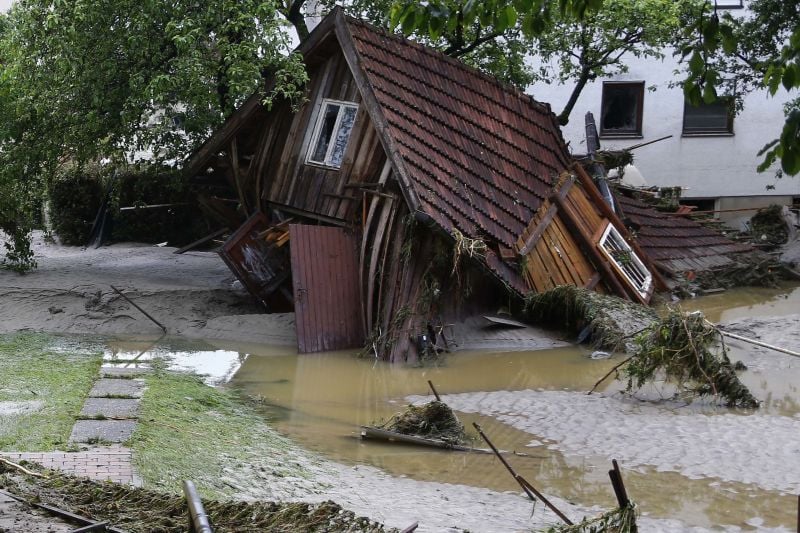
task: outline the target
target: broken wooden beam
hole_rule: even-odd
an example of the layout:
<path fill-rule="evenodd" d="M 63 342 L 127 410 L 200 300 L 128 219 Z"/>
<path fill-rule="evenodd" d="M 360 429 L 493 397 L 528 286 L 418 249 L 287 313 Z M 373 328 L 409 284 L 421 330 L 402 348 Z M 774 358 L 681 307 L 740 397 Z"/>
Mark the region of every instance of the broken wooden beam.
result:
<path fill-rule="evenodd" d="M 223 235 L 230 230 L 227 228 L 222 228 L 178 249 L 173 254 L 182 254 L 195 248 L 205 243 Z"/>

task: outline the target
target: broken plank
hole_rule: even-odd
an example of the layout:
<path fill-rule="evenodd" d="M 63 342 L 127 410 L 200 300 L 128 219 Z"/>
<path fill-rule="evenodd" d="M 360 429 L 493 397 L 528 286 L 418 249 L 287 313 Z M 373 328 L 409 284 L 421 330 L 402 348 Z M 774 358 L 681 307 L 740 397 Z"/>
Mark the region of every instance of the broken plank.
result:
<path fill-rule="evenodd" d="M 223 235 L 229 231 L 228 228 L 222 228 L 185 246 L 176 250 L 173 254 L 182 254 L 195 248 L 203 244 L 219 237 Z"/>

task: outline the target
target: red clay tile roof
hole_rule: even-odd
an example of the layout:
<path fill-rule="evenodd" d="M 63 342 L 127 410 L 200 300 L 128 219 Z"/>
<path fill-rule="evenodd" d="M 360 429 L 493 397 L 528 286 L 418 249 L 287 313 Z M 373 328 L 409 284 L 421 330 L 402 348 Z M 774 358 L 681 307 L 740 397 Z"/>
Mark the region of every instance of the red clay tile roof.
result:
<path fill-rule="evenodd" d="M 348 17 L 348 26 L 365 75 L 388 124 L 387 133 L 394 141 L 422 210 L 451 235 L 456 230 L 470 237 L 500 243 L 511 249 L 550 190 L 555 177 L 569 166 L 570 158 L 555 118 L 548 105 L 536 102 L 531 97 L 434 50 L 381 31 Z M 487 265 L 520 292 L 528 291 L 519 274 L 493 254 L 488 254 Z"/>
<path fill-rule="evenodd" d="M 750 245 L 734 242 L 723 235 L 684 216 L 677 216 L 665 214 L 654 209 L 643 202 L 617 193 L 616 198 L 620 203 L 625 215 L 631 222 L 639 227 L 635 232 L 638 243 L 649 257 L 661 267 L 671 272 L 678 273 L 689 271 L 704 271 L 715 267 L 727 265 L 733 262 L 732 257 L 739 253 L 754 251 Z"/>

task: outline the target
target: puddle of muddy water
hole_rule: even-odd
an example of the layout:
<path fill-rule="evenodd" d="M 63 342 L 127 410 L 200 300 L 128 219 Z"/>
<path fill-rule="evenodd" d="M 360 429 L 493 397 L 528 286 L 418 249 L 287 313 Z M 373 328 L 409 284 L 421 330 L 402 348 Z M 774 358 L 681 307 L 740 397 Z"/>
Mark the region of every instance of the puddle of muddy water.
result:
<path fill-rule="evenodd" d="M 441 394 L 472 393 L 533 389 L 586 391 L 620 359 L 592 360 L 588 349 L 573 347 L 534 352 L 491 353 L 482 351 L 448 356 L 441 366 L 433 368 L 408 368 L 355 358 L 352 352 L 298 355 L 288 348 L 213 342 L 213 346 L 160 347 L 136 358 L 146 345 L 116 342 L 106 353 L 106 358 L 123 365 L 149 357 L 166 357 L 173 366 L 209 374 L 208 383 L 217 384 L 227 382 L 256 401 L 273 426 L 302 445 L 338 462 L 371 464 L 399 476 L 517 492 L 519 488 L 493 456 L 450 452 L 361 440 L 357 427 L 383 421 L 404 407 L 408 396 L 430 394 L 426 380 L 432 380 Z M 742 483 L 720 481 L 714 478 L 690 479 L 674 472 L 658 472 L 650 466 L 624 471 L 629 492 L 645 512 L 656 517 L 677 518 L 690 525 L 709 527 L 725 524 L 749 528 L 759 519 L 768 527 L 795 525 L 796 497 Z M 614 499 L 607 476 L 608 457 L 564 455 L 545 440 L 492 418 L 475 414 L 459 414 L 468 428 L 477 420 L 500 448 L 525 452 L 530 456 L 510 458 L 515 467 L 540 489 L 584 505 L 613 506 Z M 701 309 L 715 322 L 750 316 L 786 315 L 800 310 L 800 289 L 734 291 L 683 302 L 684 309 Z M 800 370 L 767 369 L 743 373 L 743 379 L 766 404 L 758 415 L 800 416 Z M 747 347 L 732 346 L 732 359 L 748 359 Z M 610 384 L 607 394 L 620 386 Z M 527 446 L 537 438 L 541 445 Z"/>

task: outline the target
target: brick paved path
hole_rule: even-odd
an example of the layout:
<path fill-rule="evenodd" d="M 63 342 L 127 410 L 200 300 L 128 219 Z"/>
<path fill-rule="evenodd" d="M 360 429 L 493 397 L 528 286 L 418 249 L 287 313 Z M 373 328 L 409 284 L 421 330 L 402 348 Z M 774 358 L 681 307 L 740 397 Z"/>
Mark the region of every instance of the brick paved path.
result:
<path fill-rule="evenodd" d="M 76 452 L 28 452 L 24 453 L 8 452 L 0 453 L 4 457 L 14 462 L 25 461 L 35 462 L 49 469 L 60 470 L 64 472 L 96 480 L 106 480 L 138 486 L 142 485 L 141 481 L 134 471 L 131 460 L 131 450 L 126 447 L 117 445 L 102 447 L 95 447 L 86 451 Z"/>
<path fill-rule="evenodd" d="M 139 404 L 144 387 L 144 381 L 136 378 L 149 370 L 120 368 L 105 366 L 100 369 L 100 378 L 96 382 L 72 431 L 70 443 L 96 443 L 100 441 L 111 444 L 104 446 L 93 446 L 85 451 L 75 452 L 0 452 L 0 456 L 15 462 L 24 461 L 34 462 L 48 468 L 96 480 L 104 480 L 140 486 L 141 482 L 133 467 L 131 450 L 121 444 L 129 439 L 135 428 Z"/>

